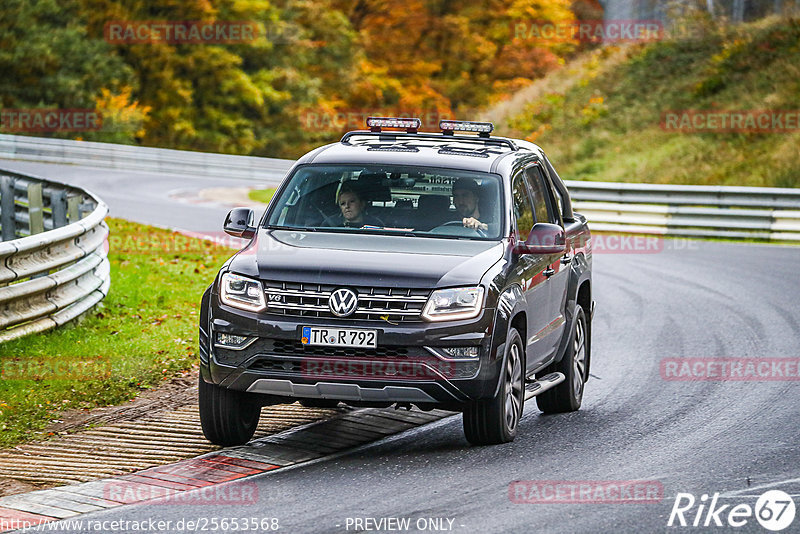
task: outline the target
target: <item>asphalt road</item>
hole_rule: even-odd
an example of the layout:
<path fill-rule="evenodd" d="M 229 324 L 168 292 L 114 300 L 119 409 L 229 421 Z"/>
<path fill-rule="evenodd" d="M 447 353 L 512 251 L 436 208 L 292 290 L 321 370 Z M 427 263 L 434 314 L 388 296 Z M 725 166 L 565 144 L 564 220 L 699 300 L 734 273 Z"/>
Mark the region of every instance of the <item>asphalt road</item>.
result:
<path fill-rule="evenodd" d="M 5 160 L 0 159 L 0 168 L 36 175 L 82 187 L 98 195 L 109 207 L 111 216 L 142 223 L 197 232 L 221 232 L 224 219 L 230 207 L 219 203 L 203 201 L 197 198 L 196 193 L 203 189 L 223 187 L 274 187 L 283 179 L 283 173 L 265 173 L 263 181 L 220 178 L 192 175 L 157 174 L 141 172 L 127 172 L 114 169 Z"/>
<path fill-rule="evenodd" d="M 463 437 L 459 415 L 391 437 L 340 456 L 247 479 L 258 484 L 258 504 L 237 506 L 135 505 L 80 516 L 83 521 L 201 518 L 278 518 L 281 532 L 339 532 L 372 531 L 355 527 L 355 518 L 410 518 L 413 531 L 418 518 L 451 518 L 453 532 L 675 532 L 666 525 L 677 493 L 720 494 L 719 505 L 753 504 L 766 489 L 782 489 L 800 505 L 800 466 L 799 381 L 664 381 L 659 366 L 664 358 L 800 358 L 800 248 L 708 242 L 665 241 L 663 250 L 655 253 L 597 253 L 594 260 L 594 284 L 597 307 L 593 328 L 593 379 L 588 382 L 580 412 L 543 417 L 532 400 L 526 404 L 518 438 L 512 444 L 490 447 L 470 447 Z M 169 190 L 204 185 L 212 181 L 74 171 L 74 175 L 52 175 L 93 189 L 110 204 L 115 215 L 139 221 L 195 229 L 200 219 L 218 217 L 225 209 L 177 204 L 163 197 Z M 573 504 L 517 504 L 509 500 L 509 484 L 516 480 L 555 481 L 654 481 L 663 485 L 663 499 L 657 503 Z M 689 532 L 767 532 L 751 516 L 744 527 L 677 528 Z M 48 175 L 42 165 L 16 164 L 43 175 Z M 785 532 L 800 532 L 800 509 L 796 520 Z M 686 516 L 691 523 L 697 511 L 697 505 Z M 726 520 L 730 506 L 720 517 Z"/>

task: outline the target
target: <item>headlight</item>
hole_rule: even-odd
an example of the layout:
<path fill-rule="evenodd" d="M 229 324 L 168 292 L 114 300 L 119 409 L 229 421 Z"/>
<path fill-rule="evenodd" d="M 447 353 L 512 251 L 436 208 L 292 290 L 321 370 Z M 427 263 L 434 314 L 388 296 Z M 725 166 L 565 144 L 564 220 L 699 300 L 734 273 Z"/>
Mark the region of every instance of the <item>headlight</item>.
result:
<path fill-rule="evenodd" d="M 265 297 L 262 285 L 259 281 L 231 273 L 226 273 L 222 275 L 220 285 L 220 297 L 222 302 L 227 305 L 237 308 L 245 310 L 258 312 L 266 309 Z"/>
<path fill-rule="evenodd" d="M 483 287 L 469 287 L 437 290 L 433 292 L 424 309 L 422 317 L 429 321 L 438 321 L 475 318 L 480 312 L 483 300 Z"/>

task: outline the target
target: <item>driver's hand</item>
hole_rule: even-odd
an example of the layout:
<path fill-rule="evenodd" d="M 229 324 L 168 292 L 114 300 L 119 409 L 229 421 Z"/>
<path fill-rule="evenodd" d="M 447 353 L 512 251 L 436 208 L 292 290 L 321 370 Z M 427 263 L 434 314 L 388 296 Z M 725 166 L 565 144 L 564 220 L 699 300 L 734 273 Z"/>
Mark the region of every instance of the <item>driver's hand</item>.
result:
<path fill-rule="evenodd" d="M 474 230 L 481 230 L 485 231 L 488 230 L 488 224 L 482 223 L 478 220 L 473 217 L 469 217 L 462 220 L 464 227 L 470 228 Z"/>

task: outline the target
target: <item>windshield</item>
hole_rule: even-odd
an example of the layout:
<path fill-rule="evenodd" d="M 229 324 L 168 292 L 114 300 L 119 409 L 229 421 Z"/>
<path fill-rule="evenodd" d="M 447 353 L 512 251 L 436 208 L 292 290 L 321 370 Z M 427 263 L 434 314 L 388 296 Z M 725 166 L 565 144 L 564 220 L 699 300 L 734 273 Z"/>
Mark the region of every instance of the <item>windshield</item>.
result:
<path fill-rule="evenodd" d="M 298 168 L 279 197 L 273 201 L 266 227 L 299 229 L 317 231 L 379 233 L 396 235 L 493 240 L 500 238 L 502 227 L 502 197 L 499 177 L 491 174 L 458 170 L 425 167 L 352 165 L 344 166 L 306 166 Z"/>

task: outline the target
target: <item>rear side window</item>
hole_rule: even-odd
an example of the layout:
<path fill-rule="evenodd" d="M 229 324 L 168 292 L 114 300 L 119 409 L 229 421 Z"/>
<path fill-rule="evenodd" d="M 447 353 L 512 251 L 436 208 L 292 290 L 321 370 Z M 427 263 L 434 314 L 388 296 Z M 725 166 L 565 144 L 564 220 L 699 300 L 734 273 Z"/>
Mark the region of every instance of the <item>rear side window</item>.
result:
<path fill-rule="evenodd" d="M 514 213 L 516 221 L 517 231 L 519 239 L 523 241 L 527 239 L 528 235 L 534 224 L 534 217 L 532 205 L 528 189 L 525 182 L 523 174 L 519 173 L 514 177 L 512 193 L 513 197 Z"/>
<path fill-rule="evenodd" d="M 561 181 L 559 176 L 552 164 L 546 156 L 544 160 L 545 169 L 550 178 L 551 182 L 550 183 L 555 196 L 556 202 L 557 214 L 559 219 L 568 217 L 572 220 L 571 202 L 570 205 L 570 209 L 566 210 L 565 204 L 569 204 L 568 199 L 564 199 L 564 193 L 556 184 Z"/>
<path fill-rule="evenodd" d="M 545 179 L 540 170 L 537 166 L 532 166 L 525 169 L 525 176 L 531 190 L 533 197 L 533 203 L 536 222 L 551 223 L 557 223 L 558 221 L 555 215 L 555 208 L 554 203 L 549 186 L 545 183 Z"/>

